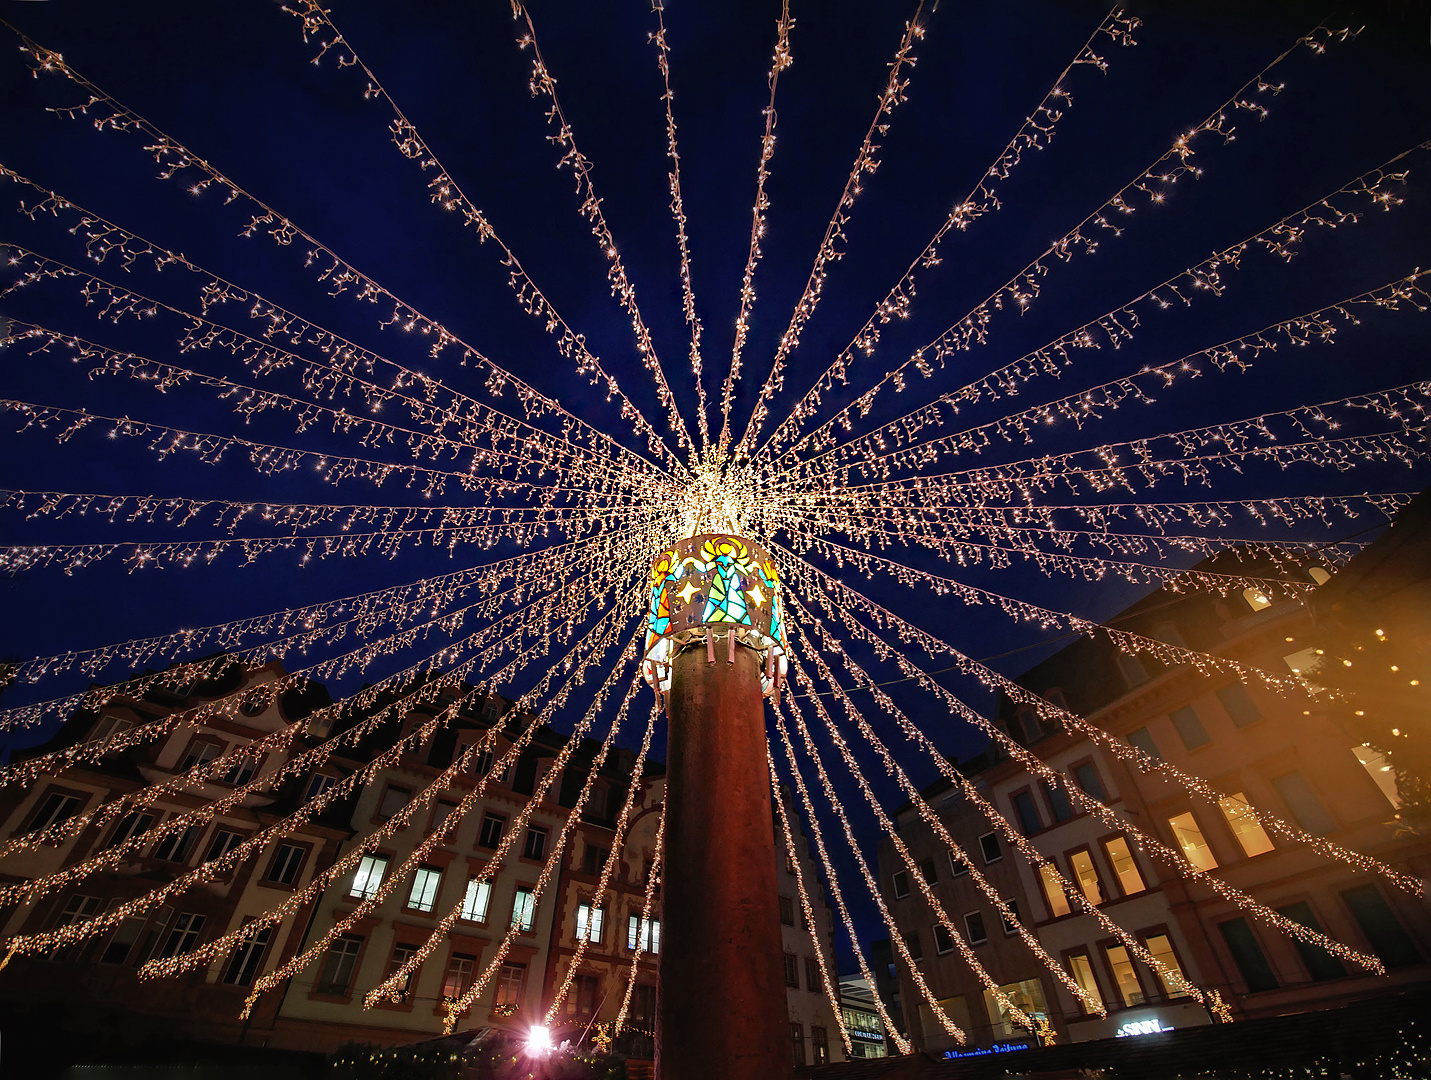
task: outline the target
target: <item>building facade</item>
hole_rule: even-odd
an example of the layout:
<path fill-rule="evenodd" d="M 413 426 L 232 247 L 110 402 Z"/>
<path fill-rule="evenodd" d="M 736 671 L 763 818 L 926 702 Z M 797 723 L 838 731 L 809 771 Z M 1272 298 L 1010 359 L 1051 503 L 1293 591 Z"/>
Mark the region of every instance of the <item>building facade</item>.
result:
<path fill-rule="evenodd" d="M 1079 1041 L 1210 1023 L 1209 1014 L 1182 991 L 1177 978 L 1217 991 L 1236 1017 L 1254 1017 L 1330 1007 L 1431 981 L 1431 908 L 1383 878 L 1322 855 L 1259 824 L 1247 808 L 1269 812 L 1313 836 L 1370 856 L 1419 881 L 1431 874 L 1431 843 L 1398 826 L 1396 782 L 1367 744 L 1340 724 L 1325 700 L 1297 691 L 1280 693 L 1224 667 L 1124 653 L 1105 639 L 1084 638 L 1031 670 L 1017 683 L 1116 738 L 1112 742 L 1060 727 L 1051 711 L 1005 696 L 996 718 L 1008 741 L 960 767 L 991 805 L 1098 910 L 1131 934 L 1176 977 L 1165 981 L 1019 853 L 1009 851 L 986 816 L 943 783 L 926 793 L 957 842 L 986 863 L 981 869 L 1017 902 L 1020 915 L 1064 973 L 1109 1010 L 1106 1020 L 1090 1014 L 1021 942 L 990 931 L 990 904 L 951 880 L 935 886 L 950 914 L 967 907 L 966 938 L 1002 988 L 1029 1013 L 1044 1012 L 1061 1040 Z M 1312 671 L 1316 660 L 1310 611 L 1296 596 L 1251 588 L 1228 596 L 1160 591 L 1109 622 L 1112 627 L 1277 674 Z M 933 920 L 887 843 L 881 852 L 882 881 L 900 931 L 921 941 L 920 972 L 979 1047 L 1034 1041 L 999 1017 L 989 996 L 957 955 L 926 947 Z M 1379 976 L 1270 927 L 1239 902 L 1158 862 L 1132 829 L 1161 842 L 1280 915 L 1381 959 L 1388 973 Z M 909 972 L 900 971 L 905 1018 L 916 1049 L 952 1051 L 922 1005 Z M 956 870 L 910 806 L 898 812 L 901 836 L 918 858 L 933 859 L 941 877 Z M 1196 797 L 1159 769 L 1159 762 L 1208 781 L 1213 798 Z M 1058 776 L 1052 784 L 1009 756 L 1008 742 L 1028 749 Z M 1115 809 L 1129 828 L 1113 828 L 1081 805 L 1086 796 Z M 1200 569 L 1249 570 L 1215 562 Z M 1154 759 L 1145 769 L 1130 746 Z M 1317 567 L 1305 584 L 1327 580 Z"/>

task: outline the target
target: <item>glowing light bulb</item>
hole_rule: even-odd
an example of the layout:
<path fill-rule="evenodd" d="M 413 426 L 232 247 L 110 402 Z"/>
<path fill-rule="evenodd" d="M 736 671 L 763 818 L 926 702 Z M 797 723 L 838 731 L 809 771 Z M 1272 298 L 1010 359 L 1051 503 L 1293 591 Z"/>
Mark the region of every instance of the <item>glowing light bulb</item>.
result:
<path fill-rule="evenodd" d="M 534 1025 L 529 1031 L 526 1046 L 526 1055 L 536 1057 L 544 1057 L 549 1055 L 553 1048 L 549 1029 L 542 1025 Z"/>

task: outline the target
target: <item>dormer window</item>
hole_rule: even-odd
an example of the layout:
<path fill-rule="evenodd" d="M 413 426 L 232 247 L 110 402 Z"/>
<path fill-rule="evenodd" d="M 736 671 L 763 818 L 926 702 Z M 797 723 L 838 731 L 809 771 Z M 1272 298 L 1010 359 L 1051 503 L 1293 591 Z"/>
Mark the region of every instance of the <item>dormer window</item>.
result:
<path fill-rule="evenodd" d="M 1272 606 L 1273 600 L 1265 591 L 1257 587 L 1250 587 L 1243 590 L 1242 595 L 1245 601 L 1253 612 L 1264 610 Z"/>

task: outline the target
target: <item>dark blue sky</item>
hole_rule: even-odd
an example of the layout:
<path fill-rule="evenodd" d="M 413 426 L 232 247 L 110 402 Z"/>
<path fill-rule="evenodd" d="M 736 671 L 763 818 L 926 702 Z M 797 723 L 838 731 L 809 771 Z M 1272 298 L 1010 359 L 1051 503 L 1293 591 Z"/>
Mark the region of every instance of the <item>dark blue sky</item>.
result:
<path fill-rule="evenodd" d="M 327 61 L 315 69 L 293 18 L 274 4 L 2 2 L 0 15 L 410 303 L 603 430 L 639 448 L 614 408 L 574 375 L 541 328 L 515 305 L 493 249 L 428 202 L 424 175 L 391 146 L 382 105 L 362 100 L 362 78 Z M 1281 65 L 1268 119 L 1238 114 L 1235 142 L 1200 135 L 1195 162 L 1205 175 L 1177 183 L 1162 206 L 1142 207 L 1092 255 L 1053 267 L 1030 314 L 996 316 L 989 343 L 881 405 L 860 431 L 1012 360 L 1431 137 L 1425 15 L 1388 16 L 1378 7 L 1346 16 L 1367 31 L 1319 57 L 1300 50 Z M 998 192 L 1005 206 L 946 243 L 941 266 L 921 276 L 912 318 L 892 326 L 839 405 L 956 320 L 1137 173 L 1313 24 L 1302 5 L 1187 4 L 1150 7 L 1133 49 L 1098 43 L 1110 70 L 1077 69 L 1065 84 L 1075 99 L 1048 149 L 1030 154 Z M 333 4 L 333 19 L 560 311 L 659 428 L 659 410 L 565 172 L 560 172 L 506 3 Z M 1031 2 L 944 5 L 927 16 L 907 101 L 897 112 L 848 229 L 849 242 L 771 411 L 780 420 L 986 168 L 1105 14 L 1100 4 Z M 379 328 L 373 307 L 325 295 L 295 249 L 237 236 L 248 215 L 181 180 L 158 181 L 140 140 L 44 111 L 84 100 L 62 78 L 31 78 L 22 54 L 0 53 L 0 164 L 311 319 L 462 390 L 477 378 L 450 355 L 431 361 L 415 338 Z M 531 6 L 537 32 L 670 379 L 694 429 L 654 48 L 647 4 Z M 791 67 L 781 75 L 764 263 L 735 418 L 741 428 L 843 185 L 912 3 L 795 5 Z M 5 580 L 0 652 L 25 658 L 240 617 L 447 572 L 510 550 L 298 562 L 282 553 L 242 568 L 231 554 L 208 567 L 130 572 L 115 559 L 72 575 L 45 568 Z M 746 246 L 776 6 L 671 3 L 667 18 L 696 294 L 713 397 L 728 358 Z M 1036 382 L 1016 404 L 1031 405 L 1179 356 L 1385 283 L 1428 261 L 1427 153 L 1418 154 L 1400 208 L 1309 237 L 1292 263 L 1250 252 L 1225 293 L 1147 320 L 1130 346 L 1085 355 L 1064 379 Z M 998 461 L 1169 431 L 1398 385 L 1427 375 L 1428 316 L 1374 312 L 1331 345 L 1279 351 L 1250 371 L 1177 384 L 1152 407 L 1128 407 L 1086 430 L 996 452 Z M 0 487 L 288 501 L 420 502 L 401 486 L 326 485 L 300 474 L 261 477 L 234 453 L 214 467 L 84 432 L 65 444 L 0 423 Z M 226 433 L 240 425 L 229 408 L 190 388 L 161 395 L 130 380 L 92 379 L 58 355 L 31 357 L 15 347 L 0 351 L 5 397 Z M 0 313 L 213 373 L 234 374 L 220 354 L 176 354 L 177 320 L 99 323 L 64 282 L 44 282 L 0 300 Z M 1045 632 L 875 583 L 875 596 L 1011 675 L 1041 657 Z M 1211 489 L 1158 488 L 1144 498 L 1220 498 L 1420 489 L 1427 471 L 1377 467 L 1340 474 L 1297 465 L 1219 472 Z M 959 572 L 964 579 L 1057 609 L 1106 619 L 1147 587 L 1063 580 L 1018 568 Z M 28 520 L 0 510 L 0 538 L 16 544 L 207 536 L 206 528 Z M 0 185 L 0 240 L 79 266 L 85 252 L 63 223 L 13 214 L 18 189 Z M 122 272 L 111 258 L 97 273 L 192 311 L 193 281 L 175 270 Z M 335 453 L 349 442 L 260 417 L 248 437 Z M 928 699 L 901 699 L 957 755 L 976 751 L 979 739 L 940 720 Z M 15 705 L 83 685 L 55 680 L 6 695 Z M 1301 536 L 1332 541 L 1373 523 L 1368 519 Z M 967 423 L 998 417 L 1012 406 L 1003 400 L 969 410 Z M 862 931 L 876 937 L 869 904 L 860 905 Z M 396 657 L 366 674 L 375 679 L 400 666 Z M 929 556 L 893 554 L 935 569 Z M 911 761 L 919 783 L 934 773 Z"/>

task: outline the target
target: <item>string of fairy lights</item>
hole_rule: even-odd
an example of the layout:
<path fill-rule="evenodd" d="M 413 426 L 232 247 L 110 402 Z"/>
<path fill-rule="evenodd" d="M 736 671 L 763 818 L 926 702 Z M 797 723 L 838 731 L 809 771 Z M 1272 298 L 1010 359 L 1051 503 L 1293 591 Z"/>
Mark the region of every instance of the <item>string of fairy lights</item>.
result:
<path fill-rule="evenodd" d="M 1376 490 L 1215 498 L 1205 491 L 1231 472 L 1423 470 L 1431 381 L 1374 377 L 1324 400 L 1120 439 L 1099 433 L 1207 376 L 1233 377 L 1301 349 L 1338 344 L 1373 320 L 1425 313 L 1431 300 L 1419 267 L 1174 359 L 1147 360 L 965 427 L 962 412 L 1031 394 L 1041 378 L 1079 379 L 1162 311 L 1221 296 L 1254 252 L 1275 268 L 1407 201 L 1420 143 L 1015 359 L 986 369 L 976 363 L 1000 316 L 1030 310 L 1068 265 L 1123 235 L 1137 210 L 1165 203 L 1224 145 L 1271 116 L 1287 58 L 1353 42 L 1356 32 L 1322 23 L 1293 43 L 1012 276 L 904 359 L 872 368 L 871 359 L 959 233 L 1002 208 L 1005 181 L 1056 136 L 1081 67 L 1106 73 L 1142 24 L 1118 8 L 1101 20 L 996 156 L 879 301 L 805 391 L 782 406 L 797 350 L 851 244 L 846 229 L 915 82 L 916 53 L 933 13 L 913 4 L 855 157 L 762 382 L 741 395 L 770 220 L 779 82 L 794 58 L 789 0 L 777 18 L 730 363 L 717 396 L 706 356 L 681 168 L 671 43 L 662 3 L 653 3 L 655 48 L 687 364 L 663 366 L 594 178 L 527 8 L 512 0 L 517 46 L 551 146 L 632 336 L 627 366 L 647 371 L 660 415 L 654 424 L 548 292 L 467 191 L 317 0 L 288 5 L 306 44 L 381 108 L 392 147 L 416 166 L 427 198 L 496 256 L 517 307 L 535 320 L 580 386 L 567 403 L 519 377 L 527 357 L 492 360 L 13 26 L 34 75 L 78 91 L 77 103 L 50 108 L 152 158 L 158 181 L 182 183 L 201 209 L 239 204 L 244 230 L 298 256 L 304 280 L 369 308 L 379 327 L 417 335 L 440 377 L 365 346 L 0 162 L 0 189 L 20 192 L 19 215 L 80 245 L 87 268 L 17 243 L 4 247 L 0 299 L 22 307 L 35 294 L 81 301 L 100 327 L 95 340 L 20 314 L 0 321 L 0 344 L 33 368 L 62 369 L 95 386 L 138 386 L 154 419 L 80 403 L 0 397 L 0 413 L 24 438 L 142 453 L 155 469 L 154 491 L 0 489 L 0 514 L 57 539 L 0 546 L 0 571 L 81 575 L 118 561 L 139 579 L 330 559 L 412 561 L 438 550 L 461 563 L 336 597 L 19 660 L 6 683 L 36 699 L 0 708 L 0 731 L 19 733 L 81 713 L 127 710 L 138 722 L 0 766 L 0 787 L 33 787 L 45 777 L 93 777 L 113 754 L 151 754 L 213 731 L 251 735 L 89 801 L 72 815 L 0 838 L 0 857 L 49 867 L 0 888 L 0 904 L 51 914 L 12 922 L 0 967 L 100 939 L 298 837 L 313 837 L 502 688 L 524 686 L 507 721 L 489 720 L 393 814 L 354 829 L 289 892 L 174 954 L 146 958 L 141 978 L 213 978 L 232 955 L 337 896 L 300 948 L 268 960 L 248 989 L 242 1017 L 390 910 L 419 869 L 451 849 L 547 725 L 577 718 L 497 842 L 471 860 L 470 882 L 490 888 L 536 814 L 556 826 L 521 917 L 497 917 L 474 976 L 440 1001 L 443 1031 L 478 1017 L 505 963 L 533 931 L 534 910 L 566 910 L 551 890 L 637 699 L 649 559 L 676 539 L 713 531 L 745 534 L 779 556 L 792 679 L 774 698 L 766 753 L 778 824 L 826 1001 L 848 1055 L 853 1050 L 820 920 L 824 893 L 867 981 L 875 982 L 838 863 L 851 862 L 923 1007 L 955 1043 L 969 1039 L 900 928 L 857 826 L 867 816 L 955 954 L 1005 1019 L 1047 1044 L 1055 1028 L 1000 984 L 927 877 L 872 780 L 882 772 L 1019 943 L 1088 1016 L 1107 1016 L 1105 1001 L 1056 956 L 963 847 L 913 774 L 932 766 L 1056 896 L 1163 981 L 1227 1022 L 1232 1008 L 1094 902 L 952 762 L 913 708 L 883 688 L 870 661 L 894 669 L 937 715 L 959 721 L 1125 840 L 1142 858 L 1284 935 L 1375 974 L 1383 960 L 1294 920 L 1059 773 L 972 702 L 989 692 L 1214 811 L 1227 796 L 1216 783 L 1152 755 L 926 630 L 919 596 L 989 610 L 1014 625 L 1082 635 L 1207 681 L 1238 680 L 1310 706 L 1335 696 L 1301 673 L 1272 670 L 1233 651 L 1164 641 L 990 586 L 988 572 L 1021 565 L 1063 582 L 1135 581 L 1168 590 L 1300 603 L 1363 543 L 1342 526 L 1392 517 L 1413 495 L 1376 480 Z M 638 813 L 659 815 L 622 995 L 595 1028 L 600 1046 L 626 1030 L 660 900 L 666 836 L 645 772 L 664 702 L 657 693 L 594 886 L 580 891 L 589 919 L 529 1018 L 556 1023 L 598 938 L 590 916 L 619 892 Z M 79 920 L 56 920 L 58 893 L 111 877 L 157 848 L 234 819 L 330 765 L 337 776 L 245 835 Z M 402 491 L 383 502 L 252 500 L 171 491 L 176 462 L 240 466 L 256 478 Z M 1247 803 L 1242 815 L 1282 843 L 1419 897 L 1425 884 L 1396 866 Z M 353 995 L 367 1010 L 400 1001 L 466 915 L 467 897 L 425 922 L 425 936 Z M 365 687 L 267 731 L 245 722 L 275 702 L 363 673 Z M 136 279 L 171 268 L 188 298 L 171 302 Z M 173 402 L 201 402 L 234 426 L 174 420 Z M 606 398 L 621 420 L 598 423 L 577 393 Z M 874 1008 L 901 1054 L 912 1047 L 879 997 Z M 146 352 L 111 343 L 142 327 L 161 341 Z M 356 875 L 377 852 L 397 854 L 361 889 Z M 887 717 L 915 752 L 907 759 L 876 728 Z M 891 419 L 876 409 L 897 392 L 916 399 Z M 181 695 L 183 708 L 155 707 L 155 691 Z M 66 678 L 117 678 L 67 693 Z M 207 695 L 238 669 L 244 686 Z M 974 689 L 955 692 L 937 677 L 953 673 Z M 1180 565 L 1228 552 L 1213 568 Z M 680 408 L 690 387 L 695 425 Z"/>

